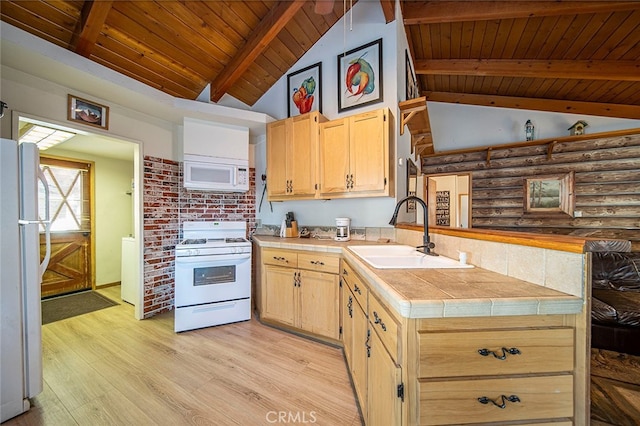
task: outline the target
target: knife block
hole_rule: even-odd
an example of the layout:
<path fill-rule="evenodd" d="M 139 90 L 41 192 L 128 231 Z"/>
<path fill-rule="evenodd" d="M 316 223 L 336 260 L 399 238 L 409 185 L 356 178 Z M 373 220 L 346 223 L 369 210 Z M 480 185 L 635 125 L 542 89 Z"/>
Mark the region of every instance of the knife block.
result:
<path fill-rule="evenodd" d="M 285 238 L 299 237 L 298 236 L 298 228 L 296 220 L 291 222 L 291 227 L 289 228 L 290 227 L 285 228 Z"/>

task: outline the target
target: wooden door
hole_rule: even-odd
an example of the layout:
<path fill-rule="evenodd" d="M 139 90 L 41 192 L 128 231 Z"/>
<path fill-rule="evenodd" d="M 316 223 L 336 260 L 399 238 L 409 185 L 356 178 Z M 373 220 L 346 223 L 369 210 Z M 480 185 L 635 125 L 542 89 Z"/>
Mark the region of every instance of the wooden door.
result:
<path fill-rule="evenodd" d="M 310 113 L 292 118 L 291 130 L 288 139 L 289 154 L 288 159 L 288 170 L 290 170 L 290 175 L 292 191 L 292 195 L 296 198 L 302 197 L 307 198 L 313 198 L 315 195 L 315 190 L 317 181 L 316 166 L 317 162 L 318 120 L 318 113 Z"/>
<path fill-rule="evenodd" d="M 41 156 L 41 167 L 47 179 L 50 196 L 51 246 L 51 260 L 44 274 L 41 289 L 41 297 L 48 297 L 83 290 L 91 289 L 93 285 L 91 257 L 91 201 L 90 197 L 91 163 L 64 160 Z M 41 232 L 41 256 L 45 255 L 45 235 Z M 39 204 L 44 206 L 44 193 L 40 192 Z"/>
<path fill-rule="evenodd" d="M 267 189 L 268 199 L 275 197 L 281 199 L 288 195 L 287 188 L 288 179 L 286 166 L 287 158 L 287 149 L 286 138 L 287 132 L 286 127 L 286 120 L 281 120 L 270 124 L 267 127 L 267 150 L 266 154 L 267 160 Z"/>
<path fill-rule="evenodd" d="M 349 122 L 347 118 L 333 120 L 320 125 L 320 194 L 323 196 L 332 196 L 339 194 L 348 192 L 347 186 L 349 170 Z"/>
<path fill-rule="evenodd" d="M 264 271 L 264 287 L 262 295 L 263 299 L 263 309 L 261 316 L 265 319 L 270 319 L 287 325 L 294 326 L 295 313 L 296 313 L 294 300 L 295 294 L 295 276 L 298 272 L 296 269 L 271 266 L 265 266 Z"/>
<path fill-rule="evenodd" d="M 300 328 L 313 333 L 338 340 L 339 338 L 339 284 L 337 275 L 304 270 L 299 272 L 300 276 L 299 284 Z"/>
<path fill-rule="evenodd" d="M 342 310 L 341 314 L 342 320 L 342 338 L 345 356 L 349 369 L 353 362 L 352 356 L 354 319 L 354 309 L 357 303 L 348 286 L 343 282 L 342 289 L 342 297 L 341 302 Z"/>
<path fill-rule="evenodd" d="M 385 110 L 378 110 L 356 115 L 351 118 L 350 127 L 350 175 L 353 175 L 353 183 L 350 191 L 361 192 L 384 193 L 387 182 L 386 170 L 389 159 L 388 148 L 388 130 L 388 125 Z"/>
<path fill-rule="evenodd" d="M 362 413 L 366 424 L 368 424 L 367 415 L 367 379 L 368 357 L 368 347 L 370 344 L 370 338 L 369 333 L 374 331 L 369 330 L 369 324 L 365 312 L 355 300 L 353 311 L 354 316 L 353 323 L 353 341 L 352 356 L 353 362 L 350 367 L 352 375 L 352 378 Z"/>
<path fill-rule="evenodd" d="M 370 352 L 368 372 L 368 426 L 386 426 L 401 425 L 402 413 L 401 406 L 402 400 L 398 395 L 398 386 L 401 382 L 401 370 L 395 363 L 386 351 L 382 342 L 373 329 L 370 338 Z"/>

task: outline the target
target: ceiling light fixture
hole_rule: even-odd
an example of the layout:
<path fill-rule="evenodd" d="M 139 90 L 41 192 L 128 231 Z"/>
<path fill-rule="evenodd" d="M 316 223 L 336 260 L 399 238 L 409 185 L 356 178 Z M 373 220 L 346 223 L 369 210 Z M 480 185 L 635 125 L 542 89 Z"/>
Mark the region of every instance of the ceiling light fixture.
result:
<path fill-rule="evenodd" d="M 26 128 L 19 138 L 19 143 L 28 142 L 32 142 L 37 144 L 40 150 L 44 150 L 68 140 L 75 135 L 75 133 L 47 127 L 35 124 L 32 124 Z"/>

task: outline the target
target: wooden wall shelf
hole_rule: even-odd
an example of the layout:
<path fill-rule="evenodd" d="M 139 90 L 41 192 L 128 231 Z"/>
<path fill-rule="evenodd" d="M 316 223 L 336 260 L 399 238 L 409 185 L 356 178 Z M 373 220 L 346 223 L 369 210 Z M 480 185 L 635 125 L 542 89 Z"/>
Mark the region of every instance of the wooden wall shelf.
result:
<path fill-rule="evenodd" d="M 404 127 L 407 126 L 412 137 L 412 149 L 416 155 L 434 154 L 433 141 L 427 107 L 427 97 L 417 98 L 399 102 L 400 116 L 400 135 L 404 134 Z"/>

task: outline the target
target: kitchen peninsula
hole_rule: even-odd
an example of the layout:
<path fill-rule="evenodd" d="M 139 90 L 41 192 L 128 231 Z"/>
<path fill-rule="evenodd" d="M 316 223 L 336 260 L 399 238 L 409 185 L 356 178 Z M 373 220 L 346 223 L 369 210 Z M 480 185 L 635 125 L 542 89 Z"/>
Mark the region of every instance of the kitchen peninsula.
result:
<path fill-rule="evenodd" d="M 263 322 L 342 346 L 363 415 L 367 424 L 432 424 L 540 421 L 561 424 L 584 424 L 588 416 L 587 317 L 585 288 L 589 288 L 587 269 L 589 243 L 586 239 L 534 237 L 523 233 L 520 239 L 469 231 L 463 237 L 437 229 L 433 235 L 437 251 L 451 258 L 464 246 L 476 267 L 471 269 L 374 269 L 348 249 L 351 244 L 376 244 L 370 241 L 335 242 L 330 240 L 299 239 L 256 236 L 256 304 Z M 314 331 L 298 322 L 269 317 L 270 305 L 287 302 L 295 315 L 304 319 L 304 306 L 341 306 L 316 319 L 325 325 L 328 320 L 335 328 L 315 325 L 315 330 L 336 330 L 330 334 Z M 331 300 L 318 300 L 319 291 L 304 302 L 306 271 L 337 277 L 323 282 L 332 289 L 326 293 Z M 418 245 L 423 234 L 411 227 L 398 226 L 395 239 L 401 244 Z M 274 279 L 297 291 L 288 296 L 273 298 Z M 507 253 L 521 251 L 527 255 L 516 262 Z M 543 270 L 543 276 L 525 271 L 527 262 L 531 268 Z M 504 267 L 492 257 L 492 251 L 504 258 Z M 531 281 L 519 278 L 519 274 L 530 274 Z M 330 271 L 316 272 L 330 265 Z"/>

